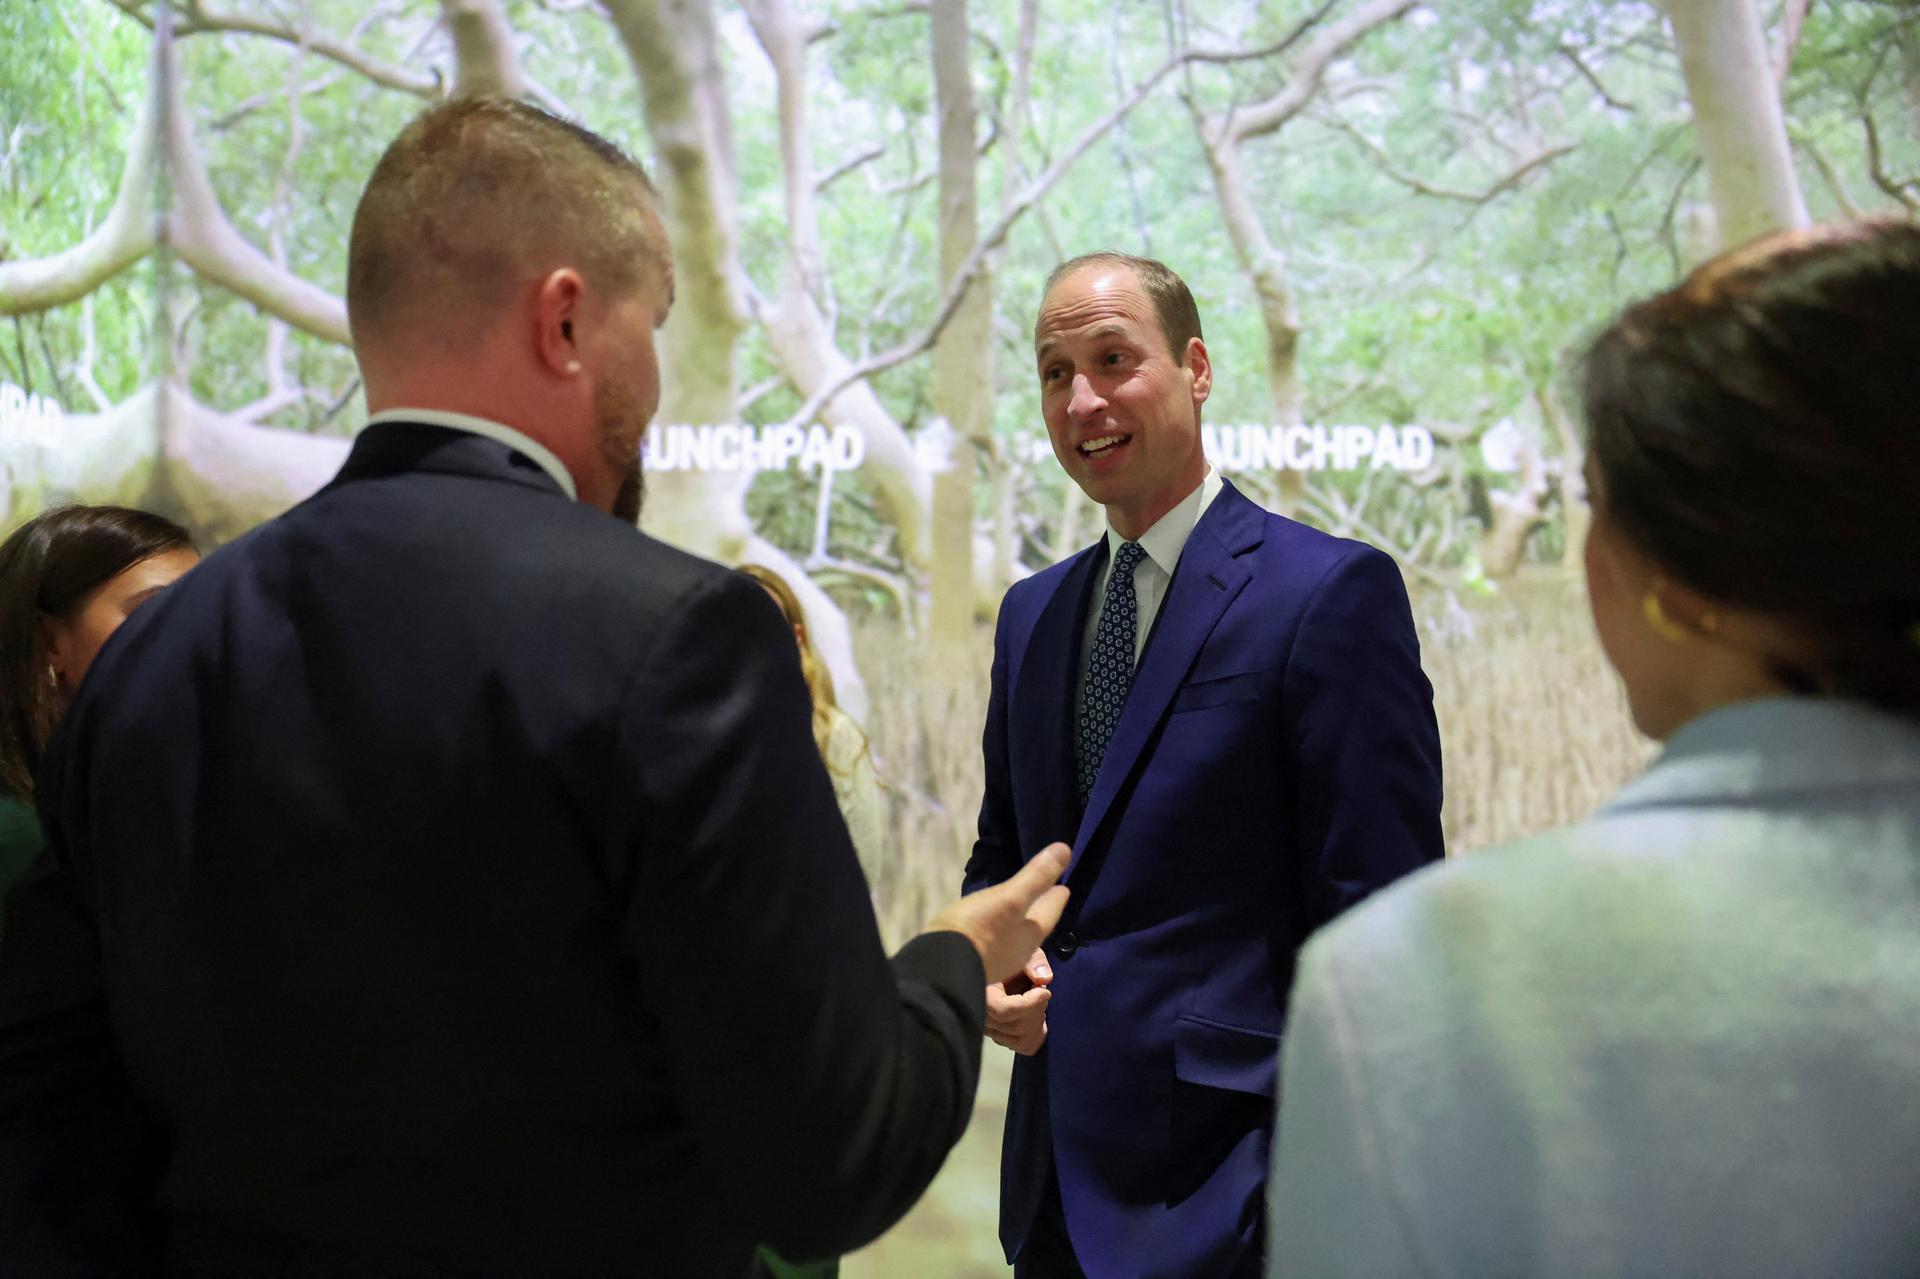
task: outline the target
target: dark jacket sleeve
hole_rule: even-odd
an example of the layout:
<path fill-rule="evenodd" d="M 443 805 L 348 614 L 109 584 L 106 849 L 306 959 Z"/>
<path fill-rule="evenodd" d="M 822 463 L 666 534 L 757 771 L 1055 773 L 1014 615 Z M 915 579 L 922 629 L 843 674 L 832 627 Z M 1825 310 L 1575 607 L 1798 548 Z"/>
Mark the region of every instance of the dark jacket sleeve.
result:
<path fill-rule="evenodd" d="M 996 632 L 990 679 L 990 695 L 983 737 L 984 790 L 977 837 L 964 871 L 963 891 L 969 893 L 1011 877 L 1021 866 L 1009 768 L 1007 742 L 1008 661 L 1006 632 L 1009 609 L 1003 604 Z"/>
<path fill-rule="evenodd" d="M 640 783 L 614 814 L 608 858 L 628 874 L 625 937 L 643 1015 L 658 1027 L 675 1096 L 682 1104 L 700 1169 L 756 1236 L 792 1258 L 848 1251 L 879 1235 L 917 1200 L 966 1126 L 977 1082 L 986 980 L 973 946 L 957 933 L 924 936 L 887 963 L 863 877 L 810 729 L 809 706 L 790 635 L 758 585 L 732 575 L 694 587 L 643 662 L 623 700 L 619 741 L 622 772 Z"/>
<path fill-rule="evenodd" d="M 1430 684 L 1421 667 L 1418 644 L 1404 582 L 1391 558 L 1372 548 L 1360 548 L 1334 566 L 1315 587 L 1287 662 L 1286 697 L 1297 767 L 1295 845 L 1308 856 L 1309 928 L 1318 926 L 1386 884 L 1445 855 L 1441 824 L 1442 780 L 1440 746 Z"/>
<path fill-rule="evenodd" d="M 147 1273 L 159 1263 L 155 1207 L 159 1143 L 131 1093 L 110 1029 L 97 931 L 84 874 L 71 857 L 62 808 L 64 753 L 58 737 L 42 771 L 40 798 L 47 815 L 48 846 L 8 894 L 0 952 L 0 1254 L 5 1272 L 48 1276 Z"/>

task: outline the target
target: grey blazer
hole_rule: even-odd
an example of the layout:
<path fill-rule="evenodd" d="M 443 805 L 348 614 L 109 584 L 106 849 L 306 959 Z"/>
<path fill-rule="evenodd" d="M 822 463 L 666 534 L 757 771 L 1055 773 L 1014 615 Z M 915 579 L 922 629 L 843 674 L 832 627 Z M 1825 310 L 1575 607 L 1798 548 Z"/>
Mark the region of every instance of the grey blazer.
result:
<path fill-rule="evenodd" d="M 1383 892 L 1316 935 L 1302 955 L 1282 1059 L 1281 1102 L 1270 1196 L 1270 1272 L 1276 1276 L 1920 1275 L 1920 722 L 1829 698 L 1779 697 L 1724 707 L 1681 728 L 1652 767 L 1587 823 L 1424 871 Z"/>

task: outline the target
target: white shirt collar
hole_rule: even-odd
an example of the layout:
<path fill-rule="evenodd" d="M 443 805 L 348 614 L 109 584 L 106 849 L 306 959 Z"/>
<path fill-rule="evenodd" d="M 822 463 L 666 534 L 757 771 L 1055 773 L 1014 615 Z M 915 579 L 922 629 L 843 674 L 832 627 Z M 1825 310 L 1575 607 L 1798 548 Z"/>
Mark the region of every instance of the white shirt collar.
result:
<path fill-rule="evenodd" d="M 1171 576 L 1187 541 L 1201 516 L 1223 488 L 1224 482 L 1218 471 L 1209 466 L 1201 484 L 1158 520 L 1136 540 L 1150 560 L 1165 573 Z M 1110 565 L 1125 540 L 1109 523 L 1107 535 Z"/>
<path fill-rule="evenodd" d="M 370 417 L 366 425 L 392 421 L 417 423 L 464 431 L 497 441 L 519 452 L 540 466 L 560 487 L 569 499 L 578 500 L 577 488 L 571 475 L 550 449 L 516 429 L 491 420 L 449 411 L 401 407 L 383 411 Z"/>

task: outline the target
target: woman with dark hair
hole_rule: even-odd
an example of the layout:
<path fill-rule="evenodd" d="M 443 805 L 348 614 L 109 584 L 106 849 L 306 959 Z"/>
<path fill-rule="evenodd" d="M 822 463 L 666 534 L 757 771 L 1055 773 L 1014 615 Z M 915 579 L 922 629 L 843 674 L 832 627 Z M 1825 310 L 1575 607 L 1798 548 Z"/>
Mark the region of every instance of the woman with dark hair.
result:
<path fill-rule="evenodd" d="M 1630 307 L 1596 340 L 1583 367 L 1593 521 L 1585 552 L 1591 612 L 1637 725 L 1665 746 L 1654 764 L 1586 824 L 1438 867 L 1386 891 L 1317 936 L 1301 957 L 1289 1019 L 1271 1201 L 1271 1262 L 1275 1275 L 1882 1275 L 1913 1272 L 1920 1256 L 1920 227 L 1869 221 L 1771 237 L 1709 261 L 1675 289 Z"/>
<path fill-rule="evenodd" d="M 69 505 L 48 509 L 22 525 L 0 545 L 0 896 L 38 852 L 41 832 L 33 812 L 34 773 L 46 741 L 108 636 L 140 605 L 196 564 L 199 556 L 187 532 L 162 516 L 122 507 Z"/>

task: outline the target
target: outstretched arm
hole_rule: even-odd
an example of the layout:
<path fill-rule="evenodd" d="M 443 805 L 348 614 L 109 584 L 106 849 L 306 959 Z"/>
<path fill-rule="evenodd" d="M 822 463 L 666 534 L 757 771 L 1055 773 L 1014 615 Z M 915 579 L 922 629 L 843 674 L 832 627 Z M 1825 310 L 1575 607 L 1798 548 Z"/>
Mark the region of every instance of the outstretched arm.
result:
<path fill-rule="evenodd" d="M 1019 838 L 1014 814 L 1007 742 L 1007 662 L 1006 619 L 1008 610 L 1003 607 L 996 632 L 987 717 L 983 733 L 984 791 L 976 841 L 963 876 L 963 891 L 970 893 L 1010 877 L 1021 865 Z M 1046 1013 L 1052 975 L 1044 952 L 1036 948 L 1017 976 L 987 984 L 985 1034 L 997 1044 L 1024 1055 L 1036 1054 L 1046 1039 Z"/>
<path fill-rule="evenodd" d="M 791 1257 L 850 1251 L 890 1226 L 918 1198 L 965 1127 L 975 1091 L 987 964 L 1011 973 L 1057 919 L 1066 890 L 1045 887 L 1065 867 L 1062 849 L 1019 880 L 944 911 L 888 965 L 863 879 L 810 730 L 808 701 L 788 634 L 760 587 L 729 577 L 694 588 L 634 679 L 622 712 L 621 764 L 635 782 L 609 837 L 615 865 L 623 865 L 629 900 L 625 935 L 643 1015 L 659 1025 L 668 1068 L 705 1176 L 727 1193 L 756 1235 Z"/>

